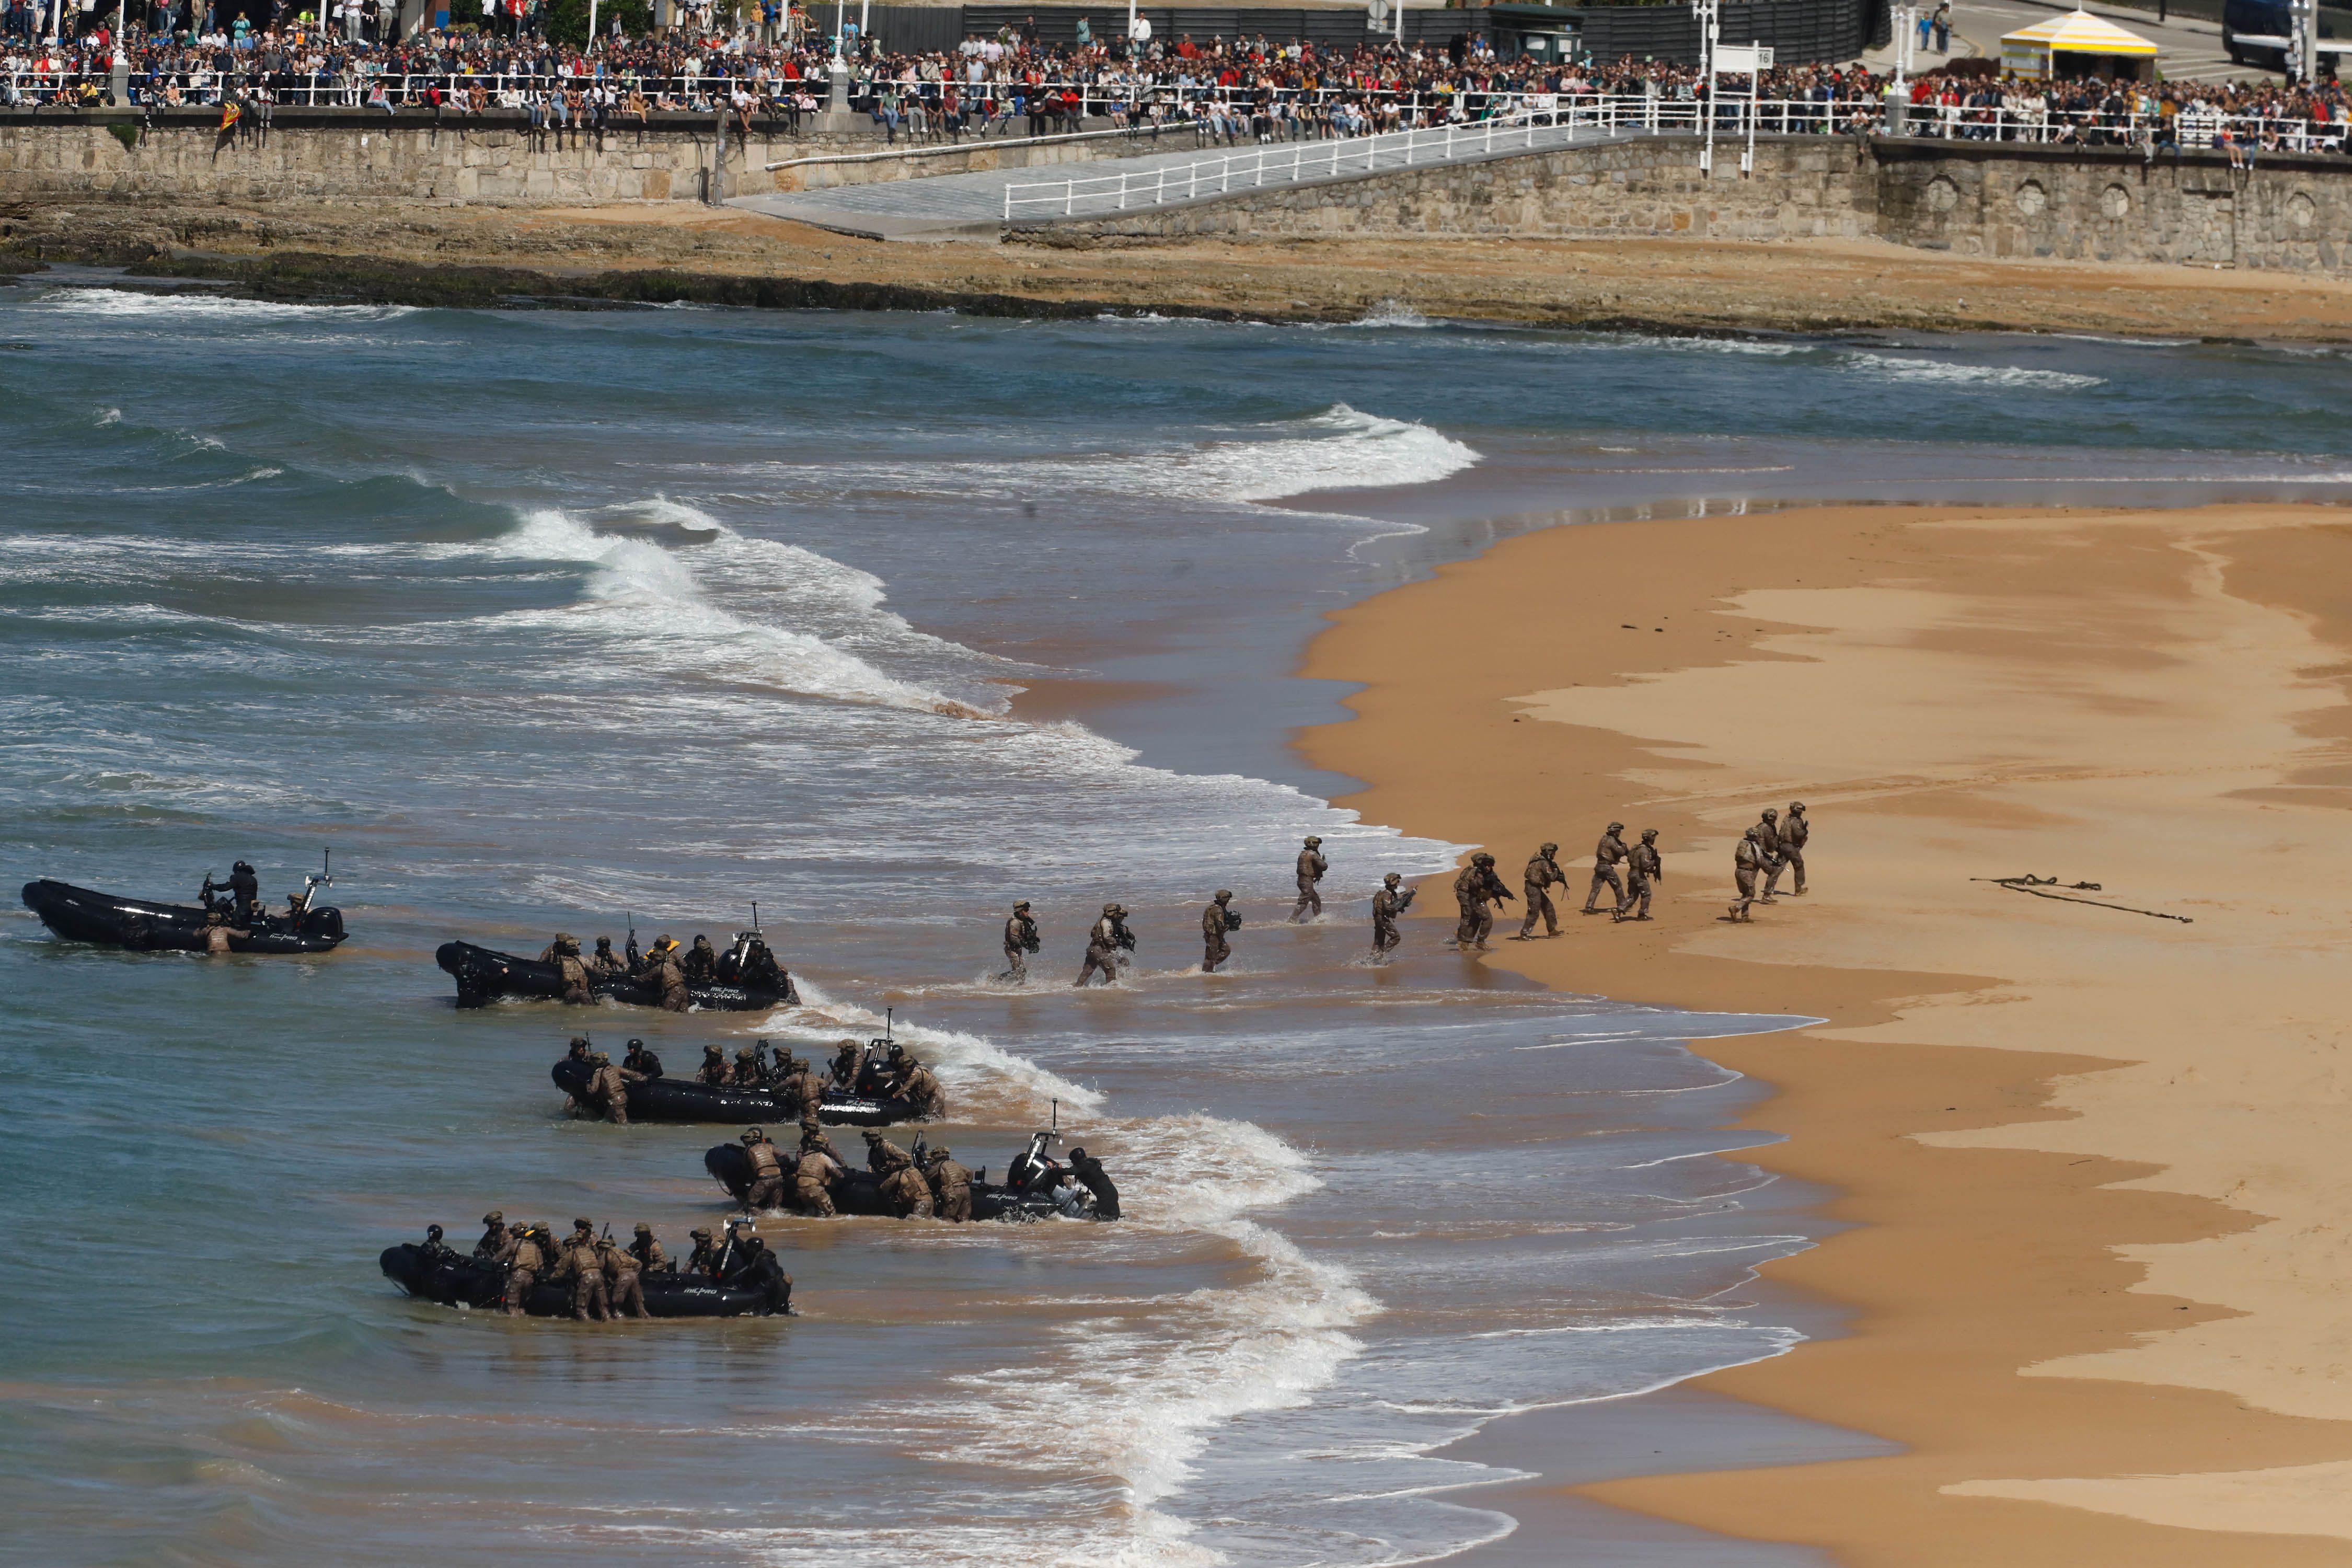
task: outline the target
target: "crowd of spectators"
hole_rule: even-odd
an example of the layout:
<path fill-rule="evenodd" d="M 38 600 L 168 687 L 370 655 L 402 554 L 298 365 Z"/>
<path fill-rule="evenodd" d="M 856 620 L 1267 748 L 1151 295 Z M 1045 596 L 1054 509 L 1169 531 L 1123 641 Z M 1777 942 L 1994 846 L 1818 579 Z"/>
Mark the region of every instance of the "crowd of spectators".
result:
<path fill-rule="evenodd" d="M 887 53 L 851 30 L 842 52 L 852 109 L 896 141 L 1105 128 L 1140 135 L 1183 128 L 1203 142 L 1294 141 L 1550 114 L 1599 97 L 1666 124 L 1701 122 L 1711 89 L 1694 68 L 1653 60 L 1558 63 L 1497 58 L 1479 37 L 1408 46 L 1369 38 L 1349 47 L 1244 37 L 1042 47 L 1013 28 L 925 55 Z M 395 12 L 388 0 L 334 0 L 327 26 L 307 10 L 255 29 L 239 15 L 225 28 L 210 0 L 182 0 L 146 11 L 125 5 L 130 95 L 136 105 L 245 104 L 319 104 L 383 110 L 425 108 L 440 118 L 512 110 L 552 129 L 647 122 L 656 112 L 718 113 L 795 132 L 826 102 L 835 41 L 813 30 L 801 12 L 771 9 L 719 20 L 709 8 L 679 10 L 687 25 L 598 37 L 586 48 L 549 39 L 540 0 L 484 0 L 483 23 L 374 43 L 370 35 Z M 2337 84 L 2041 82 L 1948 69 L 1902 85 L 1860 67 L 1801 66 L 1769 71 L 1752 87 L 1765 131 L 1864 133 L 1897 128 L 1912 135 L 2152 146 L 2224 145 L 2244 157 L 2264 146 L 2342 145 L 2347 108 Z M 17 109 L 103 102 L 117 46 L 105 11 L 81 37 L 59 45 L 23 36 L 24 0 L 0 0 L 12 31 L 0 61 L 0 101 Z M 1717 123 L 1736 125 L 1752 84 L 1727 78 L 1713 90 Z"/>

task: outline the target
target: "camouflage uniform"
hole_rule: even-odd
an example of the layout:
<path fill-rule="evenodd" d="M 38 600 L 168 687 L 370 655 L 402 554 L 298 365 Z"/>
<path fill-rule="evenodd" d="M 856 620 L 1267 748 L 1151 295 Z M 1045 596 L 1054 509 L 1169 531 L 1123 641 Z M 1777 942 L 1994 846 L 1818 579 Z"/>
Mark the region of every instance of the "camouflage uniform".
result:
<path fill-rule="evenodd" d="M 1779 829 L 1779 848 L 1783 867 L 1793 872 L 1792 895 L 1801 896 L 1806 892 L 1806 869 L 1802 852 L 1810 836 L 1810 826 L 1802 801 L 1792 801 Z M 1772 892 L 1781 868 L 1776 867 L 1767 883 L 1767 895 Z"/>
<path fill-rule="evenodd" d="M 893 1169 L 883 1181 L 881 1189 L 899 1218 L 932 1217 L 933 1212 L 931 1190 L 922 1173 L 917 1170 L 910 1160 Z"/>
<path fill-rule="evenodd" d="M 563 1243 L 555 1273 L 557 1279 L 569 1279 L 572 1286 L 572 1315 L 576 1321 L 603 1320 L 610 1317 L 610 1306 L 603 1265 L 598 1257 L 593 1228 L 583 1229 L 578 1222 L 572 1236 Z"/>
<path fill-rule="evenodd" d="M 785 1174 L 781 1152 L 774 1144 L 764 1137 L 747 1132 L 743 1137 L 745 1151 L 751 1164 L 751 1179 L 747 1189 L 746 1208 L 753 1210 L 772 1209 L 782 1206 L 785 1184 Z"/>
<path fill-rule="evenodd" d="M 1320 837 L 1308 837 L 1296 862 L 1297 900 L 1290 918 L 1295 923 L 1322 913 L 1322 905 L 1318 887 L 1319 881 L 1328 869 L 1328 862 L 1319 851 Z"/>
<path fill-rule="evenodd" d="M 820 1134 L 814 1138 L 804 1131 L 796 1175 L 796 1200 L 801 1211 L 822 1217 L 833 1217 L 836 1212 L 831 1198 L 830 1187 L 842 1174 L 842 1166 Z"/>
<path fill-rule="evenodd" d="M 643 979 L 661 994 L 659 1006 L 668 1011 L 683 1013 L 688 1010 L 691 1000 L 675 940 L 665 936 L 657 940 L 653 952 L 647 955 Z"/>
<path fill-rule="evenodd" d="M 601 1268 L 611 1316 L 629 1316 L 642 1319 L 649 1316 L 644 1301 L 640 1279 L 641 1263 L 632 1251 L 605 1239 L 598 1242 L 595 1250 Z"/>
<path fill-rule="evenodd" d="M 1040 943 L 1035 921 L 1028 913 L 1028 904 L 1024 901 L 1014 907 L 1013 912 L 1005 924 L 1003 934 L 1003 948 L 1008 968 L 998 977 L 1024 984 L 1027 976 L 1026 954 Z"/>
<path fill-rule="evenodd" d="M 797 1120 L 814 1119 L 821 1105 L 825 1083 L 810 1064 L 801 1064 L 782 1084 L 778 1091 L 784 1102 L 785 1108 Z"/>
<path fill-rule="evenodd" d="M 1396 921 L 1410 905 L 1413 896 L 1413 889 L 1400 889 L 1401 876 L 1391 872 L 1372 899 L 1373 935 L 1373 956 L 1381 959 L 1401 945 L 1402 938 Z"/>
<path fill-rule="evenodd" d="M 1777 903 L 1776 886 L 1784 867 L 1776 811 L 1767 807 L 1753 831 L 1757 837 L 1761 856 L 1760 869 L 1767 874 L 1758 902 Z"/>
<path fill-rule="evenodd" d="M 1736 844 L 1734 858 L 1735 879 L 1740 898 L 1729 907 L 1729 917 L 1735 920 L 1745 921 L 1752 919 L 1750 909 L 1756 900 L 1758 874 L 1764 862 L 1757 831 L 1752 828 Z"/>
<path fill-rule="evenodd" d="M 625 1248 L 643 1272 L 664 1272 L 669 1268 L 669 1258 L 647 1225 L 640 1224 L 635 1227 L 634 1237 Z"/>
<path fill-rule="evenodd" d="M 1496 899 L 1507 900 L 1510 897 L 1493 869 L 1494 857 L 1481 852 L 1473 858 L 1473 864 L 1457 876 L 1454 886 L 1463 916 L 1455 935 L 1456 947 L 1485 949 L 1495 921 L 1489 903 Z"/>
<path fill-rule="evenodd" d="M 1611 823 L 1598 842 L 1594 854 L 1594 867 L 1583 914 L 1600 912 L 1594 908 L 1601 889 L 1605 885 L 1612 890 L 1612 912 L 1625 904 L 1625 889 L 1617 868 L 1631 854 L 1621 837 L 1623 826 L 1620 823 Z"/>
<path fill-rule="evenodd" d="M 1626 898 L 1615 914 L 1615 919 L 1646 921 L 1652 919 L 1650 912 L 1654 884 L 1663 879 L 1662 859 L 1654 847 L 1656 829 L 1643 831 L 1641 842 L 1631 849 L 1627 868 L 1628 883 Z"/>
<path fill-rule="evenodd" d="M 1106 906 L 1103 914 L 1090 930 L 1088 944 L 1080 973 L 1074 984 L 1077 987 L 1084 987 L 1092 976 L 1099 973 L 1105 984 L 1113 984 L 1118 977 L 1118 970 L 1126 963 L 1121 938 L 1127 933 L 1123 922 L 1124 909 L 1115 904 Z"/>
<path fill-rule="evenodd" d="M 1220 963 L 1232 955 L 1227 938 L 1227 914 L 1231 893 L 1221 890 L 1204 910 L 1201 919 L 1204 952 L 1202 967 L 1203 973 L 1214 973 Z"/>
<path fill-rule="evenodd" d="M 584 1092 L 588 1106 L 601 1109 L 606 1119 L 617 1125 L 628 1125 L 627 1077 L 621 1068 L 614 1067 L 604 1053 L 598 1052 L 592 1058 L 594 1068 Z"/>
<path fill-rule="evenodd" d="M 577 940 L 566 933 L 558 933 L 543 960 L 554 964 L 562 990 L 562 999 L 567 1003 L 586 1004 L 594 1000 L 589 989 L 589 970 L 581 957 Z"/>
<path fill-rule="evenodd" d="M 936 1217 L 953 1222 L 968 1222 L 971 1216 L 971 1187 L 972 1177 L 970 1170 L 953 1160 L 948 1148 L 941 1146 L 930 1151 L 928 1174 L 933 1197 L 933 1213 Z"/>
<path fill-rule="evenodd" d="M 510 1229 L 509 1239 L 498 1258 L 507 1269 L 504 1289 L 505 1311 L 509 1316 L 523 1315 L 525 1302 L 541 1272 L 546 1266 L 544 1253 L 539 1243 L 519 1225 Z"/>
<path fill-rule="evenodd" d="M 1568 879 L 1556 863 L 1557 844 L 1546 844 L 1528 861 L 1523 872 L 1524 915 L 1519 936 L 1523 941 L 1531 936 L 1539 917 L 1545 924 L 1548 935 L 1558 935 L 1557 911 L 1546 889 L 1552 885 L 1566 886 Z"/>

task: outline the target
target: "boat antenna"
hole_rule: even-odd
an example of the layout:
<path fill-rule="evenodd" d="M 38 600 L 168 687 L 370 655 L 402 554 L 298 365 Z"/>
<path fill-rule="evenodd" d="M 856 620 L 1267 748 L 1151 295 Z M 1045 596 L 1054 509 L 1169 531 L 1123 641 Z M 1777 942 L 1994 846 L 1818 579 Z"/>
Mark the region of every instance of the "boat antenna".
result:
<path fill-rule="evenodd" d="M 755 899 L 751 901 L 752 923 L 752 929 L 755 934 L 760 931 L 760 924 L 757 901 Z"/>
<path fill-rule="evenodd" d="M 322 868 L 321 881 L 322 885 L 331 885 L 331 846 L 322 848 Z"/>
<path fill-rule="evenodd" d="M 1049 1130 L 1058 1135 L 1058 1097 L 1052 1100 L 1052 1118 Z"/>
<path fill-rule="evenodd" d="M 890 1041 L 894 1037 L 895 1007 L 886 1008 L 886 1042 Z"/>

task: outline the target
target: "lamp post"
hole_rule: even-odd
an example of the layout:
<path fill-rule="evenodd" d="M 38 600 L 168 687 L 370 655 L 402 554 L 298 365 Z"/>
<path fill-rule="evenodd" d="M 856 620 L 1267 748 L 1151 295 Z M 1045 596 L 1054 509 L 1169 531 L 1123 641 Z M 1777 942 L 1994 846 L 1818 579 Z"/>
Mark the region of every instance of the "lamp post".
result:
<path fill-rule="evenodd" d="M 1706 121 L 1699 166 L 1703 175 L 1711 174 L 1715 126 L 1714 58 L 1718 24 L 1718 0 L 1692 0 L 1692 11 L 1699 25 L 1700 67 L 1699 77 L 1700 110 Z"/>

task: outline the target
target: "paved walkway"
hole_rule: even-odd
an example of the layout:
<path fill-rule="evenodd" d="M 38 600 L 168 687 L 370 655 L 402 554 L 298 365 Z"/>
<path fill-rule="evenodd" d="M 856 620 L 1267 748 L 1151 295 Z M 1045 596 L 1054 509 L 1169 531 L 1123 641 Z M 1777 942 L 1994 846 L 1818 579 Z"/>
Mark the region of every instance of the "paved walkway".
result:
<path fill-rule="evenodd" d="M 2168 81 L 2278 80 L 2280 73 L 2255 66 L 2232 63 L 2222 47 L 2219 23 L 2177 15 L 2159 24 L 2153 11 L 2094 3 L 2085 9 L 2158 45 L 2160 73 Z M 2055 0 L 1954 0 L 1952 47 L 1948 56 L 1923 48 L 1914 55 L 1915 70 L 1933 69 L 1951 58 L 1972 55 L 1999 59 L 2001 36 L 2065 13 L 2074 6 Z M 1889 70 L 1895 53 L 1891 47 L 1871 51 L 1864 59 L 1874 70 Z M 1933 10 L 1933 0 L 1918 0 L 1921 15 Z"/>
<path fill-rule="evenodd" d="M 1156 204 L 1169 208 L 1213 201 L 1226 193 L 1207 187 L 1218 159 L 1234 159 L 1233 189 L 1316 184 L 1364 177 L 1361 147 L 1366 140 L 1194 148 L 1190 128 L 1161 136 L 1175 151 L 1130 158 L 1109 158 L 1019 169 L 989 171 L 736 198 L 730 205 L 847 234 L 882 239 L 945 239 L 992 234 L 1003 227 L 1007 185 L 1059 187 L 1066 181 L 1086 182 L 1128 174 L 1131 185 L 1165 169 L 1169 174 L 1207 162 L 1212 168 L 1199 171 L 1203 195 Z M 1459 131 L 1452 158 L 1423 132 L 1412 151 L 1412 165 L 1460 164 L 1631 138 L 1639 132 L 1549 127 L 1507 132 L 1508 144 L 1486 153 L 1472 130 Z M 1115 194 L 1076 195 L 1067 214 L 1033 205 L 1015 215 L 1024 223 L 1096 217 L 1118 209 Z M 1401 136 L 1380 137 L 1375 173 L 1405 166 Z M 1333 175 L 1324 149 L 1348 149 L 1340 174 Z M 1304 153 L 1305 167 L 1296 174 L 1287 166 L 1294 150 Z M 1263 177 L 1255 166 L 1261 151 L 1268 155 Z"/>

